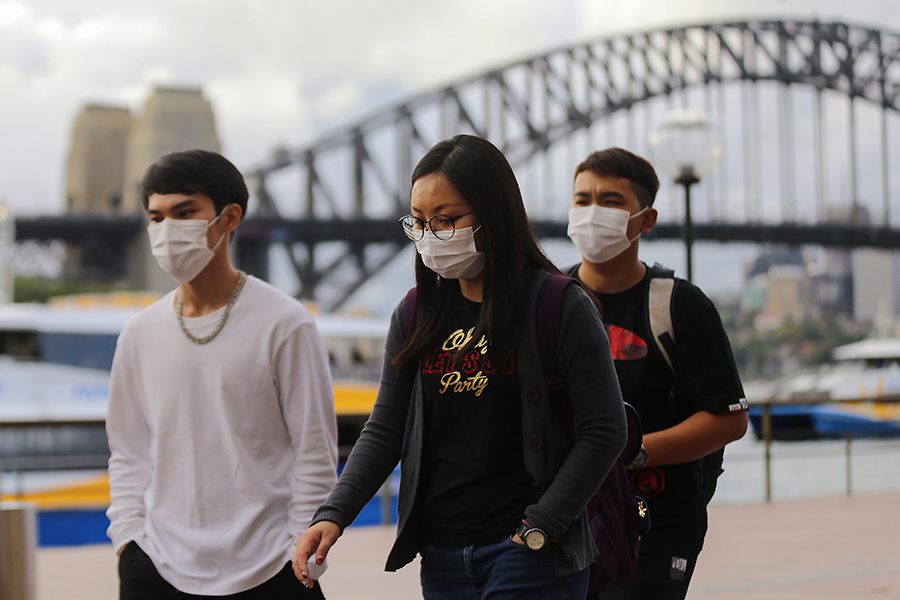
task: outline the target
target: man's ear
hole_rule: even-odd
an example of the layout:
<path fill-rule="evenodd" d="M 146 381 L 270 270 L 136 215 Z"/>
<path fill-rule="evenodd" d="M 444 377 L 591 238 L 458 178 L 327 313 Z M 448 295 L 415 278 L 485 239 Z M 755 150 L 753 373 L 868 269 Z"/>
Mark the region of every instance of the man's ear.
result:
<path fill-rule="evenodd" d="M 243 212 L 241 208 L 238 204 L 230 204 L 223 209 L 222 218 L 224 222 L 223 224 L 226 232 L 232 232 L 236 229 L 242 218 Z"/>
<path fill-rule="evenodd" d="M 658 213 L 656 209 L 652 207 L 648 207 L 646 211 L 641 215 L 642 219 L 641 224 L 641 233 L 645 233 L 650 231 L 655 225 L 658 217 Z"/>

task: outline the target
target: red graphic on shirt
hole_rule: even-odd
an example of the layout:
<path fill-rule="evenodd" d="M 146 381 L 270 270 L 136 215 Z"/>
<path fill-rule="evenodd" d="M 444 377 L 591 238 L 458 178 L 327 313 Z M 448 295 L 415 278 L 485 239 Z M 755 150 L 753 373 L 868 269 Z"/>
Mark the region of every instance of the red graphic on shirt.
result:
<path fill-rule="evenodd" d="M 634 493 L 646 499 L 650 499 L 662 492 L 665 486 L 665 477 L 658 469 L 651 467 L 633 472 L 630 477 L 631 486 Z"/>
<path fill-rule="evenodd" d="M 606 330 L 610 341 L 611 351 L 614 360 L 633 360 L 644 358 L 647 354 L 648 350 L 646 342 L 636 334 L 623 328 L 613 325 L 606 325 Z"/>

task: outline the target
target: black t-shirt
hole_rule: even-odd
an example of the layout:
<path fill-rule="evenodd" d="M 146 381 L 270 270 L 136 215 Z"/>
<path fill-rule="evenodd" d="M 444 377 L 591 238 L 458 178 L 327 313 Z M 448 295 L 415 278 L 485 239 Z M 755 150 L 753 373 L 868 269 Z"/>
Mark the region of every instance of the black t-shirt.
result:
<path fill-rule="evenodd" d="M 522 446 L 520 388 L 516 372 L 516 360 L 514 351 L 501 352 L 498 356 L 485 355 L 486 342 L 483 338 L 467 355 L 454 362 L 453 357 L 471 335 L 482 304 L 467 300 L 457 291 L 453 298 L 450 328 L 434 348 L 426 352 L 421 363 L 425 403 L 425 437 L 421 492 L 425 541 L 461 545 L 495 540 L 514 532 L 524 515 L 524 509 L 537 499 L 531 489 L 532 481 L 525 470 Z"/>
<path fill-rule="evenodd" d="M 597 294 L 603 305 L 605 323 L 624 401 L 637 408 L 645 434 L 673 427 L 700 410 L 716 413 L 745 409 L 744 395 L 729 343 L 716 308 L 700 289 L 684 280 L 678 280 L 671 309 L 676 349 L 674 358 L 677 380 L 652 344 L 652 338 L 647 321 L 647 288 L 650 269 L 640 283 L 625 291 L 614 294 Z M 634 491 L 646 499 L 651 509 L 652 528 L 642 541 L 642 551 L 665 550 L 699 551 L 706 531 L 706 498 L 702 489 L 702 471 L 700 460 L 689 463 L 649 468 L 629 473 Z"/>

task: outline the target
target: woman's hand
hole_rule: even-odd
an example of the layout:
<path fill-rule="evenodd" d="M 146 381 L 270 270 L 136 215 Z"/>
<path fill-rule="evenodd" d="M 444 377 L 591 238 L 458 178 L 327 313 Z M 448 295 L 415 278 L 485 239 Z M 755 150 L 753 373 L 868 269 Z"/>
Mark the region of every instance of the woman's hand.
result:
<path fill-rule="evenodd" d="M 315 562 L 321 565 L 330 550 L 340 535 L 340 528 L 336 523 L 329 521 L 322 521 L 310 527 L 299 538 L 292 565 L 295 576 L 305 585 L 312 588 L 315 581 L 309 578 L 309 572 L 308 561 L 310 556 L 315 556 Z"/>

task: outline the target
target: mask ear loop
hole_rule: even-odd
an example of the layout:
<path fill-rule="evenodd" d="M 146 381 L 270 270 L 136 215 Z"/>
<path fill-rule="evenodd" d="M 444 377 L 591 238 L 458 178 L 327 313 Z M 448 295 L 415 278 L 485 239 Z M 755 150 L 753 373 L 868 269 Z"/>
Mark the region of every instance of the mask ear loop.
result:
<path fill-rule="evenodd" d="M 649 210 L 650 206 L 647 206 L 642 209 L 634 214 L 629 216 L 629 221 L 634 218 L 637 217 L 648 210 Z"/>
<path fill-rule="evenodd" d="M 641 210 L 634 214 L 629 216 L 629 221 L 647 211 L 651 207 L 647 206 Z M 637 235 L 632 239 L 629 240 L 629 244 L 632 244 L 641 237 L 642 233 L 640 230 Z"/>
<path fill-rule="evenodd" d="M 217 221 L 221 218 L 225 211 L 231 204 L 225 206 L 220 213 L 212 220 L 207 224 L 207 230 Z M 218 241 L 214 245 L 211 251 L 215 252 L 221 243 L 222 239 L 224 239 L 228 232 L 223 232 Z"/>

